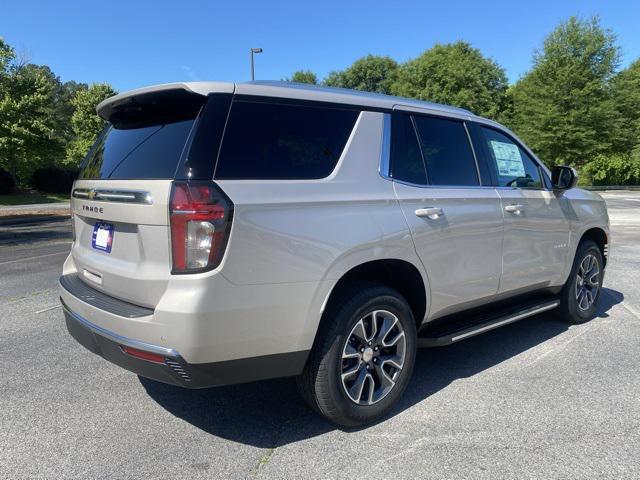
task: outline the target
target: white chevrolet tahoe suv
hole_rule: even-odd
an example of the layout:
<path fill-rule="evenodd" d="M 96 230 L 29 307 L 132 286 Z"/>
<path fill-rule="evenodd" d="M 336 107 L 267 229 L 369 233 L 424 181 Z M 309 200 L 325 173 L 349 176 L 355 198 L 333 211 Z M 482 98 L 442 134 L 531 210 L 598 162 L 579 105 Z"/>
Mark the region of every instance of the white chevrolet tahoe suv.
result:
<path fill-rule="evenodd" d="M 115 364 L 149 378 L 190 389 L 294 375 L 305 400 L 327 419 L 345 426 L 363 425 L 382 417 L 402 395 L 412 374 L 417 347 L 446 345 L 553 308 L 574 324 L 592 319 L 600 294 L 610 238 L 606 205 L 598 195 L 576 188 L 576 172 L 564 166 L 548 170 L 510 130 L 462 109 L 390 96 L 277 82 L 226 83 L 198 82 L 160 85 L 119 94 L 101 103 L 96 110 L 110 124 L 88 153 L 72 191 L 73 243 L 59 282 L 68 331 L 80 344 Z"/>

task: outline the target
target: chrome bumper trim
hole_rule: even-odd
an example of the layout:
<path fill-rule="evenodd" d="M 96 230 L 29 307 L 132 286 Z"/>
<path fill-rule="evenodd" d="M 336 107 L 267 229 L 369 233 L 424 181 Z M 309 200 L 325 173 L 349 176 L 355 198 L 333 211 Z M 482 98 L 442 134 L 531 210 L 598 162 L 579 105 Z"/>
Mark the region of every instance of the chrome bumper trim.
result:
<path fill-rule="evenodd" d="M 151 344 L 123 336 L 103 328 L 89 321 L 70 309 L 61 298 L 60 300 L 64 311 L 76 321 L 86 328 L 96 334 L 107 338 L 121 345 L 165 356 L 177 358 L 181 356 L 175 350 Z"/>

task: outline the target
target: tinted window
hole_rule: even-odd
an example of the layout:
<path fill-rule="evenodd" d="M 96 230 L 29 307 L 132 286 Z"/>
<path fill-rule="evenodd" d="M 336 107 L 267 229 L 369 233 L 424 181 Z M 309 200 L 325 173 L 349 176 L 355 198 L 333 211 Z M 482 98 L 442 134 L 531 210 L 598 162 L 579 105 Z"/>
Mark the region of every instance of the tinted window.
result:
<path fill-rule="evenodd" d="M 88 179 L 161 179 L 173 178 L 194 120 L 184 120 L 179 122 L 136 128 L 121 129 L 114 126 L 108 127 L 89 152 L 85 160 L 79 178 Z"/>
<path fill-rule="evenodd" d="M 316 179 L 326 177 L 333 171 L 352 130 L 358 115 L 357 111 L 321 107 L 263 103 L 244 101 L 234 101 L 229 116 L 214 177 L 221 179 Z"/>
<path fill-rule="evenodd" d="M 427 172 L 428 181 L 430 185 L 457 186 L 474 186 L 479 184 L 475 161 L 466 131 L 462 122 L 438 118 L 419 116 L 414 116 Z"/>
<path fill-rule="evenodd" d="M 539 167 L 523 149 L 507 136 L 495 130 L 489 128 L 481 127 L 484 139 L 489 155 L 492 168 L 495 168 L 499 186 L 508 187 L 533 188 L 542 188 Z"/>
<path fill-rule="evenodd" d="M 207 102 L 198 119 L 195 131 L 192 135 L 193 139 L 190 145 L 188 155 L 184 164 L 176 173 L 176 178 L 183 179 L 212 180 L 214 173 L 214 169 L 220 145 L 232 98 L 232 94 L 223 94 L 217 93 L 209 95 Z"/>
<path fill-rule="evenodd" d="M 391 145 L 391 176 L 395 179 L 421 185 L 427 183 L 426 174 L 420 148 L 413 124 L 410 115 L 398 113 L 393 113 L 392 118 Z"/>

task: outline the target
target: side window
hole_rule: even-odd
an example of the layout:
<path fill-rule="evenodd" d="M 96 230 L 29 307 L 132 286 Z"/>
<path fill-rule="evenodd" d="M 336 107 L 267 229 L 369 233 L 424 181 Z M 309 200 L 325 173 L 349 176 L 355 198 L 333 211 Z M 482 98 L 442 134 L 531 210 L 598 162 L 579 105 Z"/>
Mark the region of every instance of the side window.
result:
<path fill-rule="evenodd" d="M 453 120 L 423 116 L 414 116 L 418 132 L 429 184 L 447 186 L 479 186 L 478 174 L 475 161 L 466 131 L 462 122 Z"/>
<path fill-rule="evenodd" d="M 233 102 L 227 123 L 215 172 L 216 179 L 318 179 L 326 177 L 333 171 L 352 131 L 359 112 L 354 110 L 309 106 L 254 102 L 239 100 Z"/>
<path fill-rule="evenodd" d="M 480 126 L 490 159 L 489 160 L 496 173 L 498 181 L 498 186 L 507 187 L 530 188 L 542 188 L 540 173 L 538 166 L 523 149 L 507 136 L 495 130 Z"/>
<path fill-rule="evenodd" d="M 391 177 L 398 180 L 420 185 L 427 184 L 426 173 L 418 141 L 410 115 L 396 112 L 392 114 L 391 145 Z"/>

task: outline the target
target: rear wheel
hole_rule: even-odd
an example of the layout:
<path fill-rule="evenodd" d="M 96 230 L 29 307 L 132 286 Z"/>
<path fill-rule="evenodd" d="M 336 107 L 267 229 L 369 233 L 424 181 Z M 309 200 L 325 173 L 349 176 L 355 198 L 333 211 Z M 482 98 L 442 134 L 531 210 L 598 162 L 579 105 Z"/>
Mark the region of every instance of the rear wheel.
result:
<path fill-rule="evenodd" d="M 326 318 L 304 372 L 297 381 L 301 394 L 310 405 L 330 421 L 345 426 L 360 426 L 374 421 L 385 415 L 401 396 L 411 378 L 416 352 L 416 326 L 412 313 L 406 301 L 399 293 L 385 286 L 367 284 L 352 287 L 335 306 L 326 312 Z"/>
<path fill-rule="evenodd" d="M 572 323 L 581 323 L 591 320 L 595 315 L 602 288 L 603 270 L 603 260 L 601 251 L 595 242 L 588 240 L 581 243 L 577 250 L 571 272 L 561 294 L 561 303 L 559 311 L 563 318 Z"/>

